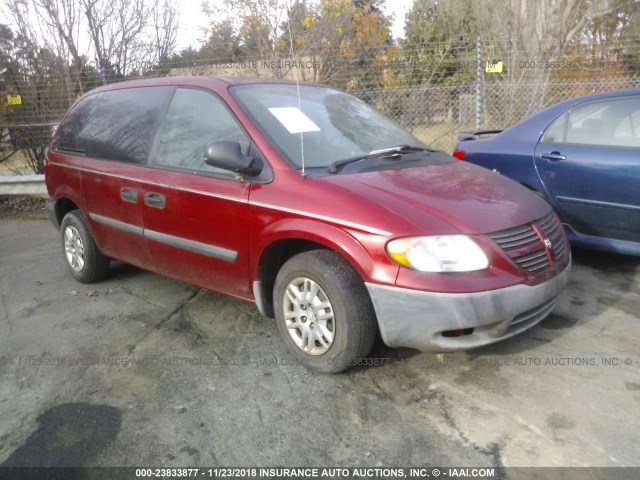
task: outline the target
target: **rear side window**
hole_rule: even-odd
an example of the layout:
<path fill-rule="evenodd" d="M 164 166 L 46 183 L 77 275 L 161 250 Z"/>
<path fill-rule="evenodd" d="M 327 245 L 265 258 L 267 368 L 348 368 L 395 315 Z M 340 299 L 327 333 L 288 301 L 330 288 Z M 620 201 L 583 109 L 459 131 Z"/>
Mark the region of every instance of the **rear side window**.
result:
<path fill-rule="evenodd" d="M 596 102 L 576 107 L 556 120 L 547 130 L 542 137 L 542 143 L 563 143 L 581 145 L 616 147 L 640 147 L 640 98 L 636 97 L 627 98 Z"/>
<path fill-rule="evenodd" d="M 59 130 L 54 145 L 55 149 L 93 158 L 139 164 L 146 163 L 160 119 L 161 113 L 172 87 L 141 87 L 103 92 L 83 98 L 68 115 Z"/>

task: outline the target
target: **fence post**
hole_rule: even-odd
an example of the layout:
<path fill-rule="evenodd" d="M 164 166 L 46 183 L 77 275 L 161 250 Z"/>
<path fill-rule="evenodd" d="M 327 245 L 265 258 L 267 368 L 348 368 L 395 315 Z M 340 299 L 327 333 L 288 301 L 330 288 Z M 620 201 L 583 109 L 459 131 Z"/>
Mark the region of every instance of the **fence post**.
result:
<path fill-rule="evenodd" d="M 481 41 L 480 37 L 477 37 L 477 64 L 476 87 L 476 120 L 475 125 L 476 131 L 479 131 L 481 126 L 482 93 L 482 54 Z"/>

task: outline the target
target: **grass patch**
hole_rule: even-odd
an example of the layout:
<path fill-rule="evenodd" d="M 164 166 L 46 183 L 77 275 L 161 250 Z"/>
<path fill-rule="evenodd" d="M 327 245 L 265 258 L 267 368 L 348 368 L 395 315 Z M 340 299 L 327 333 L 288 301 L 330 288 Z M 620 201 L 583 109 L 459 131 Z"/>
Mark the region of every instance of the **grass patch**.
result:
<path fill-rule="evenodd" d="M 5 172 L 12 172 L 31 171 L 28 162 L 27 158 L 23 150 L 18 150 L 8 158 L 1 162 L 0 163 L 0 171 Z M 0 150 L 0 158 L 4 157 L 4 156 L 10 152 L 5 150 Z"/>
<path fill-rule="evenodd" d="M 452 154 L 457 142 L 457 133 L 464 131 L 475 131 L 475 127 L 471 126 L 448 124 L 443 123 L 429 126 L 420 126 L 409 130 L 412 134 L 429 146 L 442 150 L 446 153 Z"/>

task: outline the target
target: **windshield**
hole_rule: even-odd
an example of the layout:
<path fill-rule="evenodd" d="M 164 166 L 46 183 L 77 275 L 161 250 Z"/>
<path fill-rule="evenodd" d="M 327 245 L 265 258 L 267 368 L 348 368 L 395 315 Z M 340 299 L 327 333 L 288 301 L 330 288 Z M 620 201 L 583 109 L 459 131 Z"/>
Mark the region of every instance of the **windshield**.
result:
<path fill-rule="evenodd" d="M 279 152 L 294 168 L 301 168 L 303 159 L 305 168 L 323 167 L 328 168 L 336 161 L 367 155 L 372 152 L 400 145 L 421 148 L 427 147 L 412 135 L 365 103 L 341 91 L 318 86 L 287 84 L 236 85 L 230 89 L 232 95 Z"/>

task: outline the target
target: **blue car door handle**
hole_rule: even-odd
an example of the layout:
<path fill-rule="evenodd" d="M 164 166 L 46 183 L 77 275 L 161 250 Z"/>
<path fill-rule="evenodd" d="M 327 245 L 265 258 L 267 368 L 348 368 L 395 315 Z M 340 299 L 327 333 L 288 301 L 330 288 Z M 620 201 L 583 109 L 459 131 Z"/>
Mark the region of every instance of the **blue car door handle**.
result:
<path fill-rule="evenodd" d="M 554 161 L 565 160 L 566 156 L 563 155 L 556 151 L 554 151 L 549 153 L 543 154 L 540 155 L 541 158 L 550 161 Z"/>

